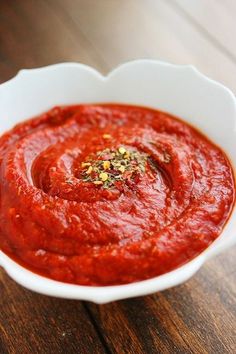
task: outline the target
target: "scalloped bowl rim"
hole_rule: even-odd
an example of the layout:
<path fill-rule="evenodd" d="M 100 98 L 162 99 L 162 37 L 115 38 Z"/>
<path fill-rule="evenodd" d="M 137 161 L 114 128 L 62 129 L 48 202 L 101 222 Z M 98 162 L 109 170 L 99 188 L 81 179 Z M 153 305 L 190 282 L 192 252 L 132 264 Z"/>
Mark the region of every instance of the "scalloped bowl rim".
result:
<path fill-rule="evenodd" d="M 206 250 L 192 260 L 172 271 L 150 279 L 128 284 L 111 286 L 85 286 L 59 282 L 34 273 L 20 265 L 14 261 L 0 250 L 0 264 L 12 279 L 23 286 L 33 291 L 46 295 L 72 299 L 87 300 L 95 303 L 102 304 L 112 301 L 149 294 L 169 288 L 184 282 L 194 275 L 204 263 L 207 260 L 235 244 L 236 240 L 231 238 L 228 242 L 222 241 L 221 234 Z M 232 133 L 236 138 L 236 100 L 234 94 L 226 87 L 218 82 L 211 79 L 200 72 L 192 65 L 177 65 L 161 61 L 145 59 L 141 59 L 123 63 L 111 71 L 106 75 L 102 75 L 100 72 L 93 68 L 84 64 L 71 62 L 59 63 L 42 67 L 30 69 L 22 69 L 14 77 L 0 85 L 0 100 L 1 98 L 1 91 L 21 78 L 34 74 L 39 74 L 40 72 L 51 71 L 57 69 L 64 69 L 70 67 L 81 69 L 95 76 L 96 78 L 105 82 L 110 80 L 125 68 L 135 65 L 153 65 L 161 67 L 168 67 L 176 70 L 189 71 L 192 75 L 209 84 L 219 88 L 227 94 L 231 101 L 234 117 L 234 128 Z M 232 215 L 236 215 L 235 205 L 232 213 L 225 227 L 226 228 L 231 221 Z M 235 172 L 236 166 L 234 162 L 233 167 Z"/>

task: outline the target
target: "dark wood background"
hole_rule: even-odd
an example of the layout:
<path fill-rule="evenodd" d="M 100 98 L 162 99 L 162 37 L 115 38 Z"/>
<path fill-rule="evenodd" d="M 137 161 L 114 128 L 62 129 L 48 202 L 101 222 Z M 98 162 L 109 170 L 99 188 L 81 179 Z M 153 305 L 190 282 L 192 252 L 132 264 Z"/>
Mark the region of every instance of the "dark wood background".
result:
<path fill-rule="evenodd" d="M 79 61 L 90 65 L 105 73 L 122 62 L 136 58 L 154 58 L 182 64 L 189 63 L 196 65 L 203 72 L 213 78 L 222 82 L 236 92 L 236 0 L 40 0 L 0 0 L 0 83 L 15 75 L 19 69 L 35 67 L 63 61 Z M 112 303 L 100 306 L 85 302 L 56 299 L 36 294 L 24 289 L 11 280 L 2 269 L 0 273 L 0 354 L 11 353 L 23 354 L 28 353 L 83 353 L 149 353 L 236 353 L 236 282 L 235 247 L 205 265 L 193 278 L 183 285 L 154 295 Z"/>

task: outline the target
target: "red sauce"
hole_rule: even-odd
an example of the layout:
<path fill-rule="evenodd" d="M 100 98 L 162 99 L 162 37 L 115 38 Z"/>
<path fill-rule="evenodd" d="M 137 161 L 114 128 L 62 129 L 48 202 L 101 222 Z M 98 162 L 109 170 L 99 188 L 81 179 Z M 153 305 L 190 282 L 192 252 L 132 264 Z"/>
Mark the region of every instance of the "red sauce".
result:
<path fill-rule="evenodd" d="M 105 104 L 101 105 L 81 105 L 55 108 L 40 116 L 18 125 L 0 138 L 0 176 L 1 194 L 0 223 L 0 246 L 3 251 L 19 263 L 44 276 L 65 282 L 90 285 L 104 285 L 128 283 L 150 278 L 170 271 L 194 258 L 210 245 L 220 234 L 233 208 L 235 187 L 232 169 L 224 153 L 205 137 L 192 127 L 168 114 L 147 108 L 122 105 Z M 107 165 L 104 181 L 93 171 L 89 173 L 88 168 L 100 163 L 100 154 Z M 125 159 L 129 159 L 122 171 L 111 170 L 112 161 L 118 157 L 118 170 Z M 142 161 L 137 163 L 136 156 Z M 109 185 L 110 175 L 113 182 Z M 122 151 L 117 153 L 121 146 Z"/>

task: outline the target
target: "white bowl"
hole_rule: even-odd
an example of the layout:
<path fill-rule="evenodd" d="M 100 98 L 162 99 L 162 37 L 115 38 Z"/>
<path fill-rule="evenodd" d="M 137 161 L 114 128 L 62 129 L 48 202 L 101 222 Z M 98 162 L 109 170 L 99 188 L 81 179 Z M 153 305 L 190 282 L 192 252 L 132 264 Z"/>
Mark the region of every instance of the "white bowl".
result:
<path fill-rule="evenodd" d="M 21 121 L 45 111 L 56 105 L 75 104 L 73 103 L 118 102 L 148 106 L 172 113 L 198 128 L 225 151 L 230 159 L 235 171 L 236 169 L 236 100 L 231 91 L 222 85 L 208 78 L 199 72 L 192 66 L 178 66 L 151 60 L 138 60 L 121 65 L 104 77 L 91 67 L 76 63 L 63 63 L 36 69 L 22 70 L 12 79 L 0 86 L 0 134 Z M 98 303 L 104 303 L 115 300 L 148 294 L 163 290 L 184 282 L 188 279 L 202 266 L 205 261 L 236 243 L 236 212 L 235 207 L 232 214 L 219 238 L 207 249 L 197 257 L 180 268 L 160 276 L 144 281 L 125 285 L 101 287 L 73 285 L 55 281 L 35 274 L 19 265 L 0 251 L 0 264 L 13 279 L 27 288 L 40 293 L 65 298 L 88 300 Z"/>

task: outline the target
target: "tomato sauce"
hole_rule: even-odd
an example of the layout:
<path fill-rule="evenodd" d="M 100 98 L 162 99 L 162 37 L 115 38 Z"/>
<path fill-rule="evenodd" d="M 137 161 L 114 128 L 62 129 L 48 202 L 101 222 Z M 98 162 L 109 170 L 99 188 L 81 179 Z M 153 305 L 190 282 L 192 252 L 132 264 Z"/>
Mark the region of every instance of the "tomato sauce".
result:
<path fill-rule="evenodd" d="M 233 208 L 235 192 L 234 178 L 231 166 L 224 152 L 195 129 L 182 121 L 166 113 L 143 107 L 113 104 L 81 105 L 57 107 L 37 117 L 19 124 L 0 138 L 0 247 L 2 251 L 27 268 L 41 275 L 64 282 L 87 285 L 109 285 L 129 283 L 146 279 L 171 271 L 197 256 L 219 236 Z"/>

